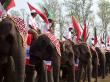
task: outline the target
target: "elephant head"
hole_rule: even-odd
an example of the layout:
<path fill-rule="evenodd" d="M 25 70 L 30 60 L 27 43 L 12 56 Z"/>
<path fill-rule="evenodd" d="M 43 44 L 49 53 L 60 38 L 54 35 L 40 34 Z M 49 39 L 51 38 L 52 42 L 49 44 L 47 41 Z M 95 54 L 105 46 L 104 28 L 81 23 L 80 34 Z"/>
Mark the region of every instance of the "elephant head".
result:
<path fill-rule="evenodd" d="M 30 53 L 29 51 L 30 55 L 30 60 L 31 64 L 35 65 L 35 68 L 39 77 L 38 80 L 38 82 L 46 82 L 46 77 L 47 79 L 45 72 L 47 70 L 43 70 L 46 68 L 44 68 L 44 64 L 43 60 L 50 61 L 52 61 L 53 72 L 54 73 L 49 76 L 51 76 L 50 79 L 48 80 L 51 82 L 53 81 L 50 81 L 51 80 L 53 79 L 51 78 L 52 76 L 54 81 L 57 82 L 59 82 L 59 77 L 60 63 L 60 57 L 57 52 L 55 45 L 53 44 L 48 36 L 44 34 L 42 34 L 40 35 L 37 37 L 33 39 L 35 40 L 33 40 L 31 45 L 30 46 Z"/>
<path fill-rule="evenodd" d="M 99 62 L 100 66 L 99 64 L 99 72 L 98 70 L 99 74 L 100 76 L 101 74 L 102 78 L 105 78 L 105 67 L 106 61 L 105 50 L 98 47 L 95 48 L 98 54 Z"/>
<path fill-rule="evenodd" d="M 61 50 L 61 68 L 63 72 L 62 78 L 63 77 L 67 79 L 67 82 L 75 82 L 75 74 L 74 61 L 74 52 L 72 46 L 72 42 L 69 40 L 65 40 L 67 41 L 60 42 Z M 64 77 L 67 75 L 69 77 Z"/>
<path fill-rule="evenodd" d="M 5 81 L 8 82 L 23 82 L 24 80 L 24 74 L 25 62 L 24 64 L 25 60 L 25 54 L 23 50 L 24 50 L 23 45 L 22 46 L 23 42 L 22 39 L 17 29 L 17 27 L 12 19 L 8 16 L 6 18 L 2 19 L 2 21 L 0 23 L 0 70 L 4 70 L 2 71 L 0 71 L 0 75 L 3 73 L 1 72 L 7 73 L 5 77 L 3 74 L 4 79 L 6 77 Z M 1 81 L 3 78 L 0 78 L 0 81 L 3 82 Z M 9 68 L 13 68 L 13 71 L 12 69 L 10 70 Z"/>
<path fill-rule="evenodd" d="M 61 48 L 61 56 L 63 61 L 66 62 L 72 63 L 74 62 L 70 62 L 74 60 L 74 54 L 72 46 L 72 44 L 69 40 L 65 40 L 67 41 L 60 42 Z"/>
<path fill-rule="evenodd" d="M 0 63 L 6 63 L 6 60 L 8 63 L 7 59 L 7 55 L 8 57 L 13 54 L 10 54 L 12 53 L 11 49 L 13 46 L 15 41 L 14 40 L 13 34 L 11 33 L 13 25 L 11 21 L 10 23 L 8 19 L 3 19 L 0 23 Z M 10 52 L 11 50 L 11 53 Z"/>
<path fill-rule="evenodd" d="M 77 71 L 78 74 L 76 78 L 77 81 L 80 82 L 81 78 L 81 75 L 83 70 L 81 69 L 84 69 L 84 76 L 83 81 L 85 81 L 86 75 L 87 73 L 88 75 L 88 82 L 91 82 L 91 72 L 92 68 L 91 67 L 92 63 L 91 58 L 92 58 L 90 50 L 87 45 L 86 43 L 80 43 L 78 44 L 73 44 L 73 48 L 75 57 L 75 59 L 78 58 L 79 60 L 78 66 L 79 70 L 80 71 Z M 88 71 L 87 72 L 87 70 L 88 70 Z"/>

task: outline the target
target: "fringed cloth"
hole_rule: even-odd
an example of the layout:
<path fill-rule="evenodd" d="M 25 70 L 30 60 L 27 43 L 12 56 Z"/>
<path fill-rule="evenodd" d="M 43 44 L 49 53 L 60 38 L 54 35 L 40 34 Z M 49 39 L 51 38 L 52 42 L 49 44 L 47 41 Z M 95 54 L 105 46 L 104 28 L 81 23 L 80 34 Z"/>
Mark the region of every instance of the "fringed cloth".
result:
<path fill-rule="evenodd" d="M 49 32 L 46 32 L 48 33 L 44 33 L 50 38 L 51 41 L 55 46 L 58 54 L 61 56 L 60 48 L 60 44 L 58 38 L 57 40 L 56 36 Z"/>
<path fill-rule="evenodd" d="M 14 21 L 14 22 L 17 27 L 17 29 L 19 32 L 23 40 L 23 46 L 26 47 L 26 42 L 28 33 L 28 29 L 26 28 L 26 24 L 24 20 L 18 17 L 12 16 L 9 17 Z"/>

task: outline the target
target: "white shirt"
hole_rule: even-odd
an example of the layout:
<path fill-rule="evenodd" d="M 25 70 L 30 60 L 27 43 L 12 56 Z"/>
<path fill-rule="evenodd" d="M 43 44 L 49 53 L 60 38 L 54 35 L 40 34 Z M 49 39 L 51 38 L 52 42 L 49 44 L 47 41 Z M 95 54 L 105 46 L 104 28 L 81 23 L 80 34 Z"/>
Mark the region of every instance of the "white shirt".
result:
<path fill-rule="evenodd" d="M 94 40 L 92 40 L 92 45 L 94 45 Z"/>
<path fill-rule="evenodd" d="M 101 48 L 105 48 L 105 45 L 103 44 L 101 44 Z"/>
<path fill-rule="evenodd" d="M 63 35 L 65 38 L 72 40 L 72 35 L 70 31 L 68 32 L 64 32 Z"/>
<path fill-rule="evenodd" d="M 69 30 L 67 37 L 68 39 L 72 40 L 72 35 L 70 31 Z"/>
<path fill-rule="evenodd" d="M 105 48 L 109 51 L 110 51 L 110 47 L 108 46 Z"/>
<path fill-rule="evenodd" d="M 44 22 L 42 25 L 42 33 L 44 33 L 48 32 L 48 28 Z"/>
<path fill-rule="evenodd" d="M 39 27 L 37 22 L 36 19 L 31 16 L 30 16 L 27 21 L 27 24 L 30 25 L 35 29 L 37 29 Z"/>

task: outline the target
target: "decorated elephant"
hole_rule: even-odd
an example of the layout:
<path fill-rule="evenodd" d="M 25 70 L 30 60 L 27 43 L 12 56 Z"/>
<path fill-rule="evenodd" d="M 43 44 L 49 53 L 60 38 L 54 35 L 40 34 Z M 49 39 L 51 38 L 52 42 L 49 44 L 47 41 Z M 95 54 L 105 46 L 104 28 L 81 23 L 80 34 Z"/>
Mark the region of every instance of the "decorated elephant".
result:
<path fill-rule="evenodd" d="M 94 46 L 90 47 L 92 46 L 89 46 L 92 56 L 92 69 L 93 67 L 92 71 L 92 75 L 95 79 L 95 82 L 97 82 L 98 76 L 98 68 L 99 62 L 98 55 L 97 51 L 96 51 Z"/>
<path fill-rule="evenodd" d="M 18 28 L 15 23 L 12 19 L 12 18 L 8 16 L 4 18 L 3 18 L 1 22 L 0 20 L 0 82 L 24 82 L 25 70 L 25 53 L 23 45 L 23 40 L 20 34 L 17 29 Z"/>
<path fill-rule="evenodd" d="M 80 43 L 78 44 L 73 44 L 73 48 L 75 57 L 79 59 L 79 70 L 77 74 L 76 82 L 80 82 L 83 70 L 84 68 L 84 71 L 83 82 L 85 82 L 87 76 L 88 82 L 91 82 L 91 77 L 92 73 L 91 75 L 92 71 L 92 56 L 90 50 L 87 45 L 86 43 Z"/>
<path fill-rule="evenodd" d="M 98 70 L 99 77 L 101 74 L 103 80 L 105 77 L 105 67 L 106 63 L 105 50 L 103 49 L 99 49 L 101 48 L 97 47 L 95 48 L 98 54 L 99 63 Z"/>
<path fill-rule="evenodd" d="M 106 60 L 106 75 L 110 74 L 110 51 L 106 50 L 105 54 Z"/>
<path fill-rule="evenodd" d="M 63 74 L 62 75 L 63 80 L 66 79 L 67 81 L 68 82 L 75 82 L 75 73 L 74 60 L 74 54 L 72 46 L 72 42 L 68 40 L 64 41 L 62 41 L 60 42 L 61 50 L 61 69 Z"/>
<path fill-rule="evenodd" d="M 34 38 L 30 46 L 30 64 L 35 65 L 35 69 L 37 72 L 37 74 L 38 82 L 59 82 L 59 78 L 60 66 L 60 55 L 59 55 L 55 46 L 51 41 L 49 37 L 45 34 L 38 35 L 34 34 L 37 36 L 34 36 Z M 44 63 L 45 65 L 45 61 L 50 62 L 51 62 L 52 69 L 49 71 L 50 70 L 46 71 L 47 69 L 46 70 Z"/>

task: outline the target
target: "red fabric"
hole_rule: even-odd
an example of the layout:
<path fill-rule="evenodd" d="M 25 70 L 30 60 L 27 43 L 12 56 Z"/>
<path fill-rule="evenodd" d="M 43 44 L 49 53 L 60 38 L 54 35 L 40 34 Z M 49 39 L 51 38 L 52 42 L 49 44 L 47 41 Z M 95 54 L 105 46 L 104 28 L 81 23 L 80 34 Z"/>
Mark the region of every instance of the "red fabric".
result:
<path fill-rule="evenodd" d="M 28 31 L 25 24 L 24 20 L 18 17 L 11 16 L 12 21 L 13 20 L 17 27 L 17 31 L 18 30 L 20 34 L 23 39 L 23 43 L 24 41 L 23 46 L 26 46 L 26 42 Z"/>
<path fill-rule="evenodd" d="M 40 15 L 45 22 L 47 26 L 49 25 L 48 18 L 41 12 L 37 9 L 32 6 L 32 5 L 28 3 L 29 9 L 31 10 L 35 10 L 37 14 L 38 13 Z"/>
<path fill-rule="evenodd" d="M 79 69 L 80 71 L 79 66 L 73 66 L 75 67 L 75 71 L 79 71 Z"/>
<path fill-rule="evenodd" d="M 31 45 L 33 37 L 32 38 L 32 34 L 28 34 L 27 41 L 27 45 Z"/>
<path fill-rule="evenodd" d="M 74 17 L 72 15 L 72 21 L 74 28 L 77 32 L 77 37 L 76 41 L 78 42 L 78 40 L 79 40 L 81 35 L 81 31 L 79 26 Z"/>
<path fill-rule="evenodd" d="M 86 21 L 84 19 L 84 27 L 83 34 L 82 34 L 84 42 L 86 42 L 87 38 L 87 32 L 86 25 Z"/>
<path fill-rule="evenodd" d="M 59 55 L 61 56 L 60 48 L 60 44 L 56 37 L 54 36 L 56 35 L 51 34 L 53 33 L 48 32 L 46 33 L 45 33 L 50 39 L 53 44 L 54 44 Z"/>
<path fill-rule="evenodd" d="M 30 60 L 26 58 L 26 65 L 29 65 L 30 64 Z"/>
<path fill-rule="evenodd" d="M 87 45 L 88 49 L 90 49 L 90 45 Z"/>
<path fill-rule="evenodd" d="M 46 68 L 48 72 L 51 72 L 52 70 L 52 66 L 50 65 L 46 65 Z"/>
<path fill-rule="evenodd" d="M 7 11 L 11 8 L 15 6 L 15 4 L 14 0 L 11 0 L 9 4 L 6 9 Z"/>
<path fill-rule="evenodd" d="M 97 35 L 95 38 L 94 36 L 94 45 L 96 45 L 98 41 L 97 39 Z"/>
<path fill-rule="evenodd" d="M 91 47 L 93 51 L 96 51 L 95 47 L 93 46 Z"/>
<path fill-rule="evenodd" d="M 0 9 L 0 16 L 2 16 L 2 11 Z"/>

